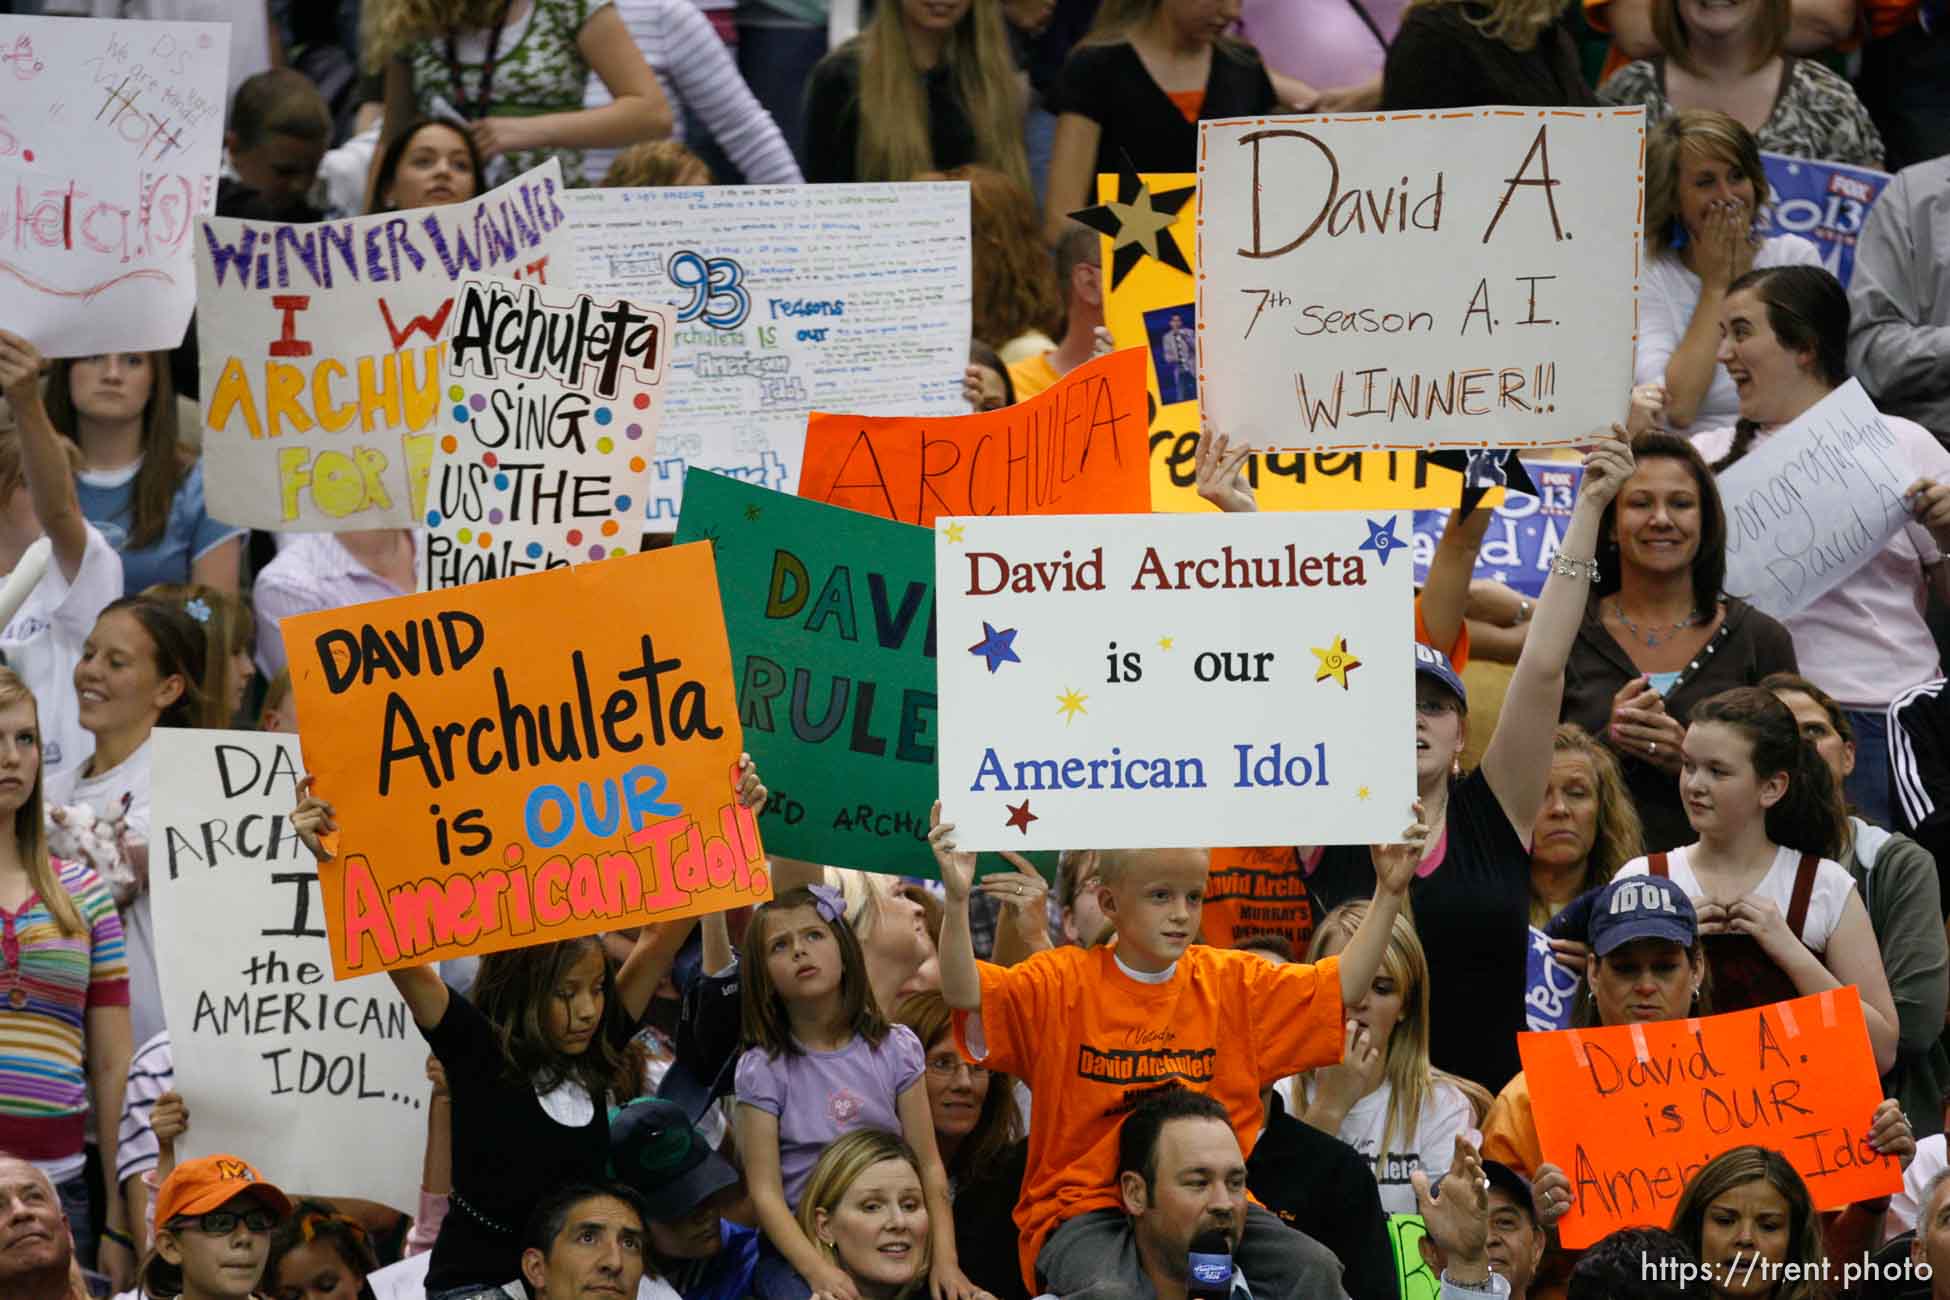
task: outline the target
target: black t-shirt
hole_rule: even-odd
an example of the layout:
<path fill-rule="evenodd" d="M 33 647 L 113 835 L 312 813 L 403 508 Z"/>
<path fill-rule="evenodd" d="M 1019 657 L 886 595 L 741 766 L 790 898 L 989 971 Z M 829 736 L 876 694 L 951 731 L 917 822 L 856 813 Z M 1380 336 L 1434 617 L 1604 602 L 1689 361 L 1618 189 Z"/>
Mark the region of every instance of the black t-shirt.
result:
<path fill-rule="evenodd" d="M 1446 817 L 1447 841 L 1443 862 L 1428 875 L 1415 879 L 1408 893 L 1412 916 L 1430 968 L 1430 1053 L 1433 1066 L 1482 1084 L 1494 1095 L 1521 1069 L 1515 1036 L 1526 1028 L 1524 1009 L 1529 903 L 1529 854 L 1479 769 L 1451 784 Z M 1358 846 L 1327 847 L 1309 881 L 1318 918 L 1345 901 L 1373 896 L 1375 874 L 1369 849 Z"/>
<path fill-rule="evenodd" d="M 856 158 L 861 121 L 860 76 L 860 50 L 857 38 L 823 56 L 810 75 L 805 92 L 805 179 L 812 183 L 907 180 L 911 177 L 859 176 Z M 924 75 L 933 170 L 945 171 L 978 161 L 976 136 L 967 111 L 955 89 L 949 65 L 944 61 Z"/>
<path fill-rule="evenodd" d="M 427 1284 L 429 1292 L 466 1285 L 504 1283 L 520 1277 L 521 1232 L 540 1197 L 566 1183 L 600 1178 L 606 1168 L 609 1128 L 606 1096 L 594 1098 L 594 1117 L 580 1128 L 568 1128 L 547 1115 L 531 1083 L 511 1078 L 493 1026 L 470 1001 L 454 993 L 439 1025 L 421 1032 L 446 1071 L 452 1100 L 452 1201 L 433 1249 Z"/>
<path fill-rule="evenodd" d="M 1078 45 L 1066 62 L 1049 107 L 1056 114 L 1072 113 L 1088 118 L 1100 127 L 1096 172 L 1114 174 L 1124 170 L 1126 157 L 1138 173 L 1176 173 L 1197 171 L 1198 130 L 1154 80 L 1129 42 Z M 1273 111 L 1277 98 L 1262 61 L 1250 47 L 1230 43 L 1214 47 L 1200 114 L 1200 120 L 1260 115 Z"/>
<path fill-rule="evenodd" d="M 1559 19 L 1541 32 L 1533 48 L 1520 52 L 1483 32 L 1476 24 L 1487 20 L 1493 10 L 1478 0 L 1456 0 L 1450 3 L 1419 4 L 1408 7 L 1384 63 L 1382 106 L 1383 110 L 1422 110 L 1499 105 L 1550 107 L 1596 106 L 1596 97 L 1582 75 L 1576 43 L 1565 20 Z"/>
<path fill-rule="evenodd" d="M 988 1169 L 963 1181 L 956 1189 L 952 1203 L 958 1260 L 969 1280 L 999 1300 L 1028 1300 L 1018 1256 L 1019 1230 L 1013 1218 L 1027 1168 L 1027 1138 L 1006 1148 Z"/>
<path fill-rule="evenodd" d="M 1336 1254 L 1343 1267 L 1342 1284 L 1350 1300 L 1397 1300 L 1398 1288 L 1393 1252 L 1388 1239 L 1373 1166 L 1349 1145 L 1287 1114 L 1276 1091 L 1265 1125 L 1247 1162 L 1249 1191 L 1287 1225 L 1321 1242 Z"/>

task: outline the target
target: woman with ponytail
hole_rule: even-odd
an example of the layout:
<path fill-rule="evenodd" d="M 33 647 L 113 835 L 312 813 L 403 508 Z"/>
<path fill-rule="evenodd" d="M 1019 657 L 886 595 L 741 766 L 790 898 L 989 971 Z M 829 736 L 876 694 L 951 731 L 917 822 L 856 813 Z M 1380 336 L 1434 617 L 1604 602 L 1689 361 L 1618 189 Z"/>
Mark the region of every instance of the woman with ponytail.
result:
<path fill-rule="evenodd" d="M 1680 788 L 1697 843 L 1626 863 L 1616 879 L 1647 875 L 1670 879 L 1693 899 L 1710 971 L 1716 1011 L 1733 1011 L 1852 985 L 1858 988 L 1879 1074 L 1895 1063 L 1900 1025 L 1869 916 L 1848 872 L 1835 860 L 1847 841 L 1847 819 L 1829 765 L 1805 739 L 1795 716 L 1772 691 L 1756 686 L 1728 690 L 1695 706 L 1683 741 Z"/>
<path fill-rule="evenodd" d="M 1857 764 L 1846 785 L 1848 799 L 1870 824 L 1889 825 L 1891 812 L 1886 719 L 1888 706 L 1905 689 L 1940 675 L 1938 648 L 1922 615 L 1932 592 L 1950 599 L 1950 574 L 1941 561 L 1950 540 L 1950 455 L 1927 430 L 1911 421 L 1884 415 L 1896 445 L 1884 453 L 1906 468 L 1916 521 L 1901 528 L 1863 567 L 1784 621 L 1794 641 L 1799 671 L 1841 702 L 1858 742 Z M 1718 357 L 1739 393 L 1741 419 L 1735 426 L 1696 434 L 1694 444 L 1719 475 L 1782 427 L 1791 424 L 1849 380 L 1846 353 L 1850 305 L 1841 283 L 1819 266 L 1782 266 L 1753 270 L 1732 282 L 1721 312 L 1722 336 Z"/>
<path fill-rule="evenodd" d="M 1023 130 L 1025 108 L 999 0 L 882 0 L 861 35 L 832 51 L 814 69 L 806 87 L 805 175 L 813 183 L 904 181 L 970 164 L 989 166 L 1029 190 Z"/>

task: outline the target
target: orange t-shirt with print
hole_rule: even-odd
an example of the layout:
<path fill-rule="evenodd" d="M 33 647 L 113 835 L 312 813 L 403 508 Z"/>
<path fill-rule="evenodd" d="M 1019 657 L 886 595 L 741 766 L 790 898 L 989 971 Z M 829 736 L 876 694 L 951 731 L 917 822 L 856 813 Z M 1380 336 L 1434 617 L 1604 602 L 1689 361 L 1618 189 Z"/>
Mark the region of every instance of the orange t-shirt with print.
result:
<path fill-rule="evenodd" d="M 1344 1020 L 1337 958 L 1314 965 L 1274 966 L 1255 955 L 1194 945 L 1181 956 L 1170 979 L 1153 985 L 1132 978 L 1117 967 L 1112 947 L 1067 947 L 1037 954 L 1011 968 L 979 963 L 982 1003 L 978 1023 L 968 1012 L 955 1015 L 956 1045 L 973 1060 L 1023 1079 L 1036 1101 L 1026 1171 L 1016 1212 L 1023 1277 L 1035 1293 L 1035 1261 L 1047 1237 L 1063 1222 L 1084 1212 L 1120 1207 L 1117 1186 L 1118 1135 L 1123 1118 L 1148 1092 L 1179 1083 L 1212 1096 L 1226 1107 L 1243 1151 L 1251 1151 L 1263 1121 L 1261 1090 L 1286 1076 L 1340 1061 Z"/>

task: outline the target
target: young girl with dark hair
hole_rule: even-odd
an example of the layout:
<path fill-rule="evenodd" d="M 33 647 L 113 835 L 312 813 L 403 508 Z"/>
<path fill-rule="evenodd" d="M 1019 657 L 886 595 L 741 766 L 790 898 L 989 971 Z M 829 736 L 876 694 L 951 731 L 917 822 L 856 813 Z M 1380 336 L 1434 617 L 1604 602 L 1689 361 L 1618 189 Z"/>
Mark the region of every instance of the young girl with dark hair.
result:
<path fill-rule="evenodd" d="M 389 143 L 379 157 L 373 180 L 370 212 L 382 212 L 443 205 L 471 200 L 483 189 L 484 163 L 473 137 L 448 122 L 418 118 Z"/>
<path fill-rule="evenodd" d="M 1834 859 L 1845 843 L 1845 814 L 1829 768 L 1812 746 L 1805 743 L 1794 715 L 1770 691 L 1756 686 L 1725 691 L 1694 707 L 1683 744 L 1680 788 L 1698 843 L 1627 862 L 1616 879 L 1648 874 L 1670 879 L 1694 900 L 1711 972 L 1716 1010 L 1739 1010 L 1855 984 L 1881 1074 L 1895 1062 L 1899 1024 L 1869 917 L 1849 875 Z"/>
<path fill-rule="evenodd" d="M 195 728 L 227 725 L 220 704 L 205 698 L 206 642 L 202 627 L 180 607 L 139 595 L 118 600 L 104 610 L 86 641 L 73 673 L 80 725 L 94 736 L 94 752 L 86 763 L 46 779 L 50 842 L 56 854 L 86 857 L 107 882 L 122 913 L 128 948 L 130 1002 L 134 1041 L 145 1042 L 164 1028 L 156 971 L 156 950 L 148 888 L 151 768 L 150 736 L 156 726 Z"/>
<path fill-rule="evenodd" d="M 196 582 L 234 592 L 240 586 L 243 531 L 212 518 L 206 507 L 202 469 L 195 451 L 182 440 L 168 352 L 105 354 L 53 362 L 47 384 L 44 410 L 53 427 L 80 447 L 84 466 L 77 478 L 82 511 L 122 556 L 125 593 L 134 594 L 158 583 Z"/>
<path fill-rule="evenodd" d="M 947 1175 L 938 1154 L 920 1041 L 906 1025 L 890 1025 L 875 1000 L 859 940 L 847 923 L 844 897 L 830 885 L 788 888 L 756 911 L 746 932 L 740 961 L 745 1039 L 750 1046 L 736 1065 L 737 1137 L 759 1223 L 766 1235 L 753 1281 L 758 1300 L 803 1300 L 814 1292 L 858 1299 L 854 1283 L 810 1238 L 793 1217 L 819 1153 L 839 1136 L 866 1127 L 900 1134 L 917 1154 L 927 1209 L 933 1221 L 930 1276 L 939 1300 L 968 1300 L 977 1293 L 958 1267 Z"/>
<path fill-rule="evenodd" d="M 599 935 L 493 953 L 483 958 L 469 998 L 453 995 L 432 965 L 387 972 L 445 1071 L 452 1105 L 450 1208 L 433 1247 L 426 1285 L 427 1300 L 496 1300 L 503 1284 L 521 1276 L 522 1229 L 541 1197 L 562 1184 L 601 1177 L 608 1161 L 610 1097 L 625 1101 L 641 1089 L 629 1043 L 693 922 L 643 926 L 620 968 L 609 961 Z M 307 775 L 290 821 L 294 830 L 321 861 L 330 858 L 319 837 L 337 830 L 332 807 L 314 794 Z M 767 795 L 748 756 L 741 757 L 737 795 L 756 814 Z"/>
<path fill-rule="evenodd" d="M 374 1300 L 367 1277 L 379 1268 L 363 1227 L 338 1213 L 329 1203 L 301 1199 L 286 1220 L 272 1234 L 261 1291 L 272 1300 Z"/>
<path fill-rule="evenodd" d="M 1941 563 L 1950 538 L 1950 455 L 1930 432 L 1911 421 L 1884 415 L 1895 445 L 1880 453 L 1914 479 L 1908 492 L 1916 516 L 1846 580 L 1783 620 L 1793 637 L 1799 670 L 1840 702 L 1858 738 L 1857 764 L 1846 783 L 1848 798 L 1871 824 L 1890 824 L 1891 799 L 1886 710 L 1900 692 L 1940 675 L 1938 648 L 1922 615 L 1930 597 L 1950 598 L 1950 570 Z M 1718 358 L 1734 381 L 1741 405 L 1738 425 L 1696 435 L 1695 446 L 1722 474 L 1781 427 L 1791 424 L 1847 381 L 1848 298 L 1840 282 L 1820 267 L 1788 266 L 1752 271 L 1732 283 L 1722 310 L 1723 335 Z"/>

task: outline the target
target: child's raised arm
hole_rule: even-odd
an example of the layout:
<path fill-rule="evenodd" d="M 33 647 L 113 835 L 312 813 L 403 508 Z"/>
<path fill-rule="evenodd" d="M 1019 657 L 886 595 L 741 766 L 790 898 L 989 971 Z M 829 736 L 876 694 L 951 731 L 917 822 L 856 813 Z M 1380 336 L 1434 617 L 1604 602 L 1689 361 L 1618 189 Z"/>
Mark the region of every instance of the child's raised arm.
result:
<path fill-rule="evenodd" d="M 953 837 L 954 825 L 941 823 L 941 808 L 938 800 L 932 807 L 929 841 L 935 855 L 946 896 L 946 905 L 937 953 L 944 999 L 952 1009 L 972 1012 L 981 1010 L 981 991 L 968 916 L 968 903 L 973 884 L 976 854 L 956 852 Z"/>
<path fill-rule="evenodd" d="M 1429 829 L 1421 820 L 1425 810 L 1418 799 L 1413 806 L 1416 821 L 1405 831 L 1402 843 L 1370 846 L 1376 880 L 1373 900 L 1354 935 L 1340 954 L 1339 974 L 1343 1005 L 1355 1004 L 1367 993 L 1383 959 L 1391 936 L 1393 923 L 1423 855 Z"/>

